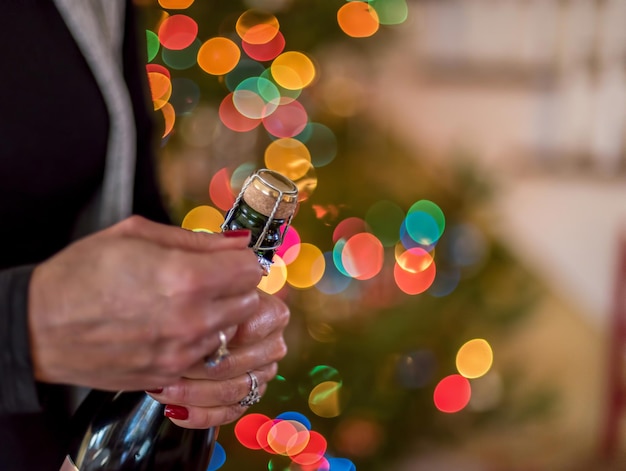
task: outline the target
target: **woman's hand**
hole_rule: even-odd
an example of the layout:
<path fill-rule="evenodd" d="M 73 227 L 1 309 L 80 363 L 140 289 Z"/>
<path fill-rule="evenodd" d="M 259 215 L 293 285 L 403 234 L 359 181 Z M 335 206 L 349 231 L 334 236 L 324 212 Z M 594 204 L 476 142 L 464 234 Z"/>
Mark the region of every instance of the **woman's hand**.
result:
<path fill-rule="evenodd" d="M 188 428 L 206 428 L 224 424 L 237 420 L 247 409 L 238 403 L 249 393 L 251 386 L 251 379 L 247 372 L 252 372 L 258 380 L 259 393 L 263 395 L 269 381 L 274 378 L 277 372 L 277 362 L 285 356 L 287 351 L 283 333 L 289 321 L 289 311 L 286 305 L 277 298 L 261 292 L 259 305 L 256 314 L 238 326 L 228 345 L 231 354 L 216 366 L 207 368 L 202 361 L 186 371 L 185 377 L 174 383 L 149 393 L 162 404 L 167 404 L 166 414 L 175 424 Z"/>
<path fill-rule="evenodd" d="M 31 351 L 35 378 L 41 382 L 73 384 L 108 390 L 142 390 L 172 384 L 219 346 L 219 330 L 233 333 L 237 324 L 245 324 L 248 318 L 259 315 L 259 296 L 256 288 L 262 276 L 262 271 L 254 254 L 248 247 L 250 236 L 248 232 L 233 231 L 223 234 L 204 234 L 156 223 L 134 216 L 112 227 L 76 242 L 34 269 L 29 290 L 29 320 Z"/>

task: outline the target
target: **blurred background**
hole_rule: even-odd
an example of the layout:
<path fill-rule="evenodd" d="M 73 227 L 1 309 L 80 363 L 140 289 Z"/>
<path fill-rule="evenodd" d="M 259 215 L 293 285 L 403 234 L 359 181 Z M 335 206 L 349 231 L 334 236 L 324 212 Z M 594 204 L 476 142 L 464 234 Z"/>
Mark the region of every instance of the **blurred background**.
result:
<path fill-rule="evenodd" d="M 259 167 L 273 168 L 295 181 L 300 190 L 300 204 L 270 273 L 260 288 L 284 298 L 293 312 L 288 332 L 289 353 L 262 401 L 233 425 L 222 427 L 211 469 L 237 470 L 576 471 L 626 469 L 626 432 L 623 418 L 626 328 L 626 6 L 625 0 L 138 0 L 148 44 L 146 60 L 156 118 L 162 126 L 160 165 L 163 188 L 174 220 L 190 230 L 216 231 L 248 175 Z"/>

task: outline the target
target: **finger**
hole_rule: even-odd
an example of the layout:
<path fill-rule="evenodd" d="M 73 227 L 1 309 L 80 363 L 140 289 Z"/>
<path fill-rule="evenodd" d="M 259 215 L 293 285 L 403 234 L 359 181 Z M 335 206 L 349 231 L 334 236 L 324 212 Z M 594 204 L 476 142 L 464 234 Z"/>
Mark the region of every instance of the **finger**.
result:
<path fill-rule="evenodd" d="M 224 381 L 198 380 L 186 378 L 182 378 L 177 381 L 158 390 L 149 392 L 156 400 L 164 404 L 173 404 L 191 407 L 212 408 L 237 404 L 248 395 L 252 386 L 250 377 L 247 373 Z M 277 372 L 277 365 L 274 363 L 252 371 L 257 378 L 259 391 L 264 391 L 267 383 L 275 377 Z"/>
<path fill-rule="evenodd" d="M 259 292 L 259 309 L 257 314 L 238 326 L 237 332 L 235 336 L 229 343 L 233 347 L 243 346 L 247 344 L 258 342 L 276 331 L 283 331 L 288 325 L 290 318 L 290 312 L 286 304 L 278 298 L 263 292 Z"/>
<path fill-rule="evenodd" d="M 205 304 L 199 303 L 179 308 L 185 314 L 176 318 L 165 312 L 163 318 L 153 323 L 153 328 L 158 330 L 153 332 L 154 344 L 152 351 L 156 353 L 154 361 L 148 365 L 151 369 L 178 377 L 186 370 L 193 366 L 204 365 L 205 358 L 213 353 L 221 347 L 220 331 L 226 335 L 226 341 L 232 337 L 236 328 L 235 324 L 256 311 L 257 301 L 256 290 L 244 295 L 216 300 Z"/>
<path fill-rule="evenodd" d="M 253 290 L 242 294 L 210 299 L 211 294 L 206 294 L 206 299 L 201 295 L 190 297 L 181 296 L 172 300 L 169 309 L 163 310 L 153 326 L 153 334 L 166 341 L 181 342 L 183 347 L 197 347 L 198 352 L 203 356 L 212 353 L 219 345 L 219 330 L 228 331 L 228 340 L 234 335 L 237 324 L 244 321 L 257 311 L 258 303 L 257 291 Z M 173 344 L 174 349 L 179 345 Z M 179 313 L 175 316 L 171 313 Z M 155 333 L 154 329 L 159 329 Z"/>
<path fill-rule="evenodd" d="M 287 352 L 287 347 L 281 332 L 276 332 L 265 339 L 261 342 L 243 347 L 234 348 L 230 348 L 230 355 L 223 359 L 223 361 L 217 365 L 208 368 L 201 362 L 194 365 L 183 376 L 195 379 L 203 379 L 222 380 L 236 377 L 250 371 L 265 365 L 280 361 L 284 358 Z"/>
<path fill-rule="evenodd" d="M 181 427 L 193 429 L 204 429 L 216 426 L 228 424 L 236 420 L 240 417 L 247 411 L 247 407 L 241 406 L 237 400 L 237 404 L 233 404 L 215 407 L 202 407 L 185 405 L 171 404 L 166 405 L 165 411 L 165 415 L 169 417 L 172 422 Z M 259 392 L 262 396 L 266 390 L 267 386 L 259 387 Z"/>
<path fill-rule="evenodd" d="M 186 230 L 176 226 L 153 222 L 140 216 L 134 215 L 107 229 L 112 233 L 148 240 L 164 247 L 173 248 L 197 252 L 211 252 L 229 249 L 240 249 L 247 248 L 250 242 L 250 231 L 229 231 L 226 237 L 224 233 L 210 234 Z"/>
<path fill-rule="evenodd" d="M 262 277 L 263 272 L 252 250 L 226 250 L 208 253 L 188 252 L 177 250 L 163 251 L 157 271 L 158 282 L 162 293 L 169 296 L 179 293 L 185 295 L 193 291 L 201 291 L 214 298 L 242 293 L 256 288 Z"/>
<path fill-rule="evenodd" d="M 165 409 L 165 415 L 176 425 L 184 428 L 195 429 L 205 429 L 227 424 L 233 422 L 239 418 L 246 412 L 246 408 L 242 407 L 238 404 L 233 405 L 212 408 L 206 408 L 190 407 L 175 405 L 167 405 Z"/>

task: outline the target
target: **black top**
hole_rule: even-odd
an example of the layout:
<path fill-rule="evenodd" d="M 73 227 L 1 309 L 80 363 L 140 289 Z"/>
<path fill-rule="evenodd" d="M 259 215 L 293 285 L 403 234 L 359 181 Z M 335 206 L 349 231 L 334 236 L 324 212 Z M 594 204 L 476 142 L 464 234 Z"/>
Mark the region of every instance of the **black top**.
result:
<path fill-rule="evenodd" d="M 51 0 L 15 0 L 3 3 L 4 26 L 0 29 L 3 69 L 0 85 L 0 255 L 0 470 L 5 471 L 57 471 L 60 466 L 68 415 L 64 387 L 37 384 L 34 380 L 30 361 L 26 313 L 28 284 L 33 265 L 46 259 L 70 242 L 78 216 L 100 186 L 103 176 L 109 122 L 105 104 L 92 74 L 58 11 Z M 137 166 L 133 212 L 161 222 L 169 221 L 156 184 L 152 132 L 152 113 L 145 71 L 145 33 L 137 31 L 130 0 L 128 5 L 124 54 L 125 78 L 131 94 L 137 127 Z"/>

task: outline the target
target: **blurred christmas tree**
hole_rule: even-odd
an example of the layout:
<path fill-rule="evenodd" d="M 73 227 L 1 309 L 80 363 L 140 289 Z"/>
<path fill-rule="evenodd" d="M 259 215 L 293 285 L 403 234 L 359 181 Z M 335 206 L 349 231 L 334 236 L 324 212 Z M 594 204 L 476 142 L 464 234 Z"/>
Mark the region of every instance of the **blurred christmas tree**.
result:
<path fill-rule="evenodd" d="M 306 169 L 294 177 L 304 194 L 293 228 L 299 239 L 291 246 L 295 254 L 281 253 L 285 260 L 285 283 L 277 292 L 292 308 L 292 320 L 287 333 L 290 351 L 261 403 L 248 412 L 272 418 L 301 418 L 318 436 L 310 454 L 303 454 L 296 433 L 285 438 L 257 423 L 255 450 L 247 448 L 233 426 L 223 426 L 218 440 L 228 456 L 222 469 L 243 470 L 349 469 L 353 463 L 360 471 L 389 469 L 393 461 L 418 446 L 461 439 L 479 425 L 514 416 L 507 398 L 515 380 L 492 366 L 493 352 L 517 320 L 526 315 L 540 288 L 491 235 L 482 209 L 492 190 L 461 154 L 438 167 L 373 125 L 359 106 L 358 77 L 340 83 L 332 70 L 316 70 L 316 79 L 301 90 L 283 86 L 269 66 L 285 51 L 298 51 L 321 60 L 325 50 L 341 44 L 350 58 L 361 57 L 366 65 L 371 50 L 380 49 L 393 31 L 380 18 L 401 18 L 407 3 L 400 1 L 347 2 L 319 0 L 140 1 L 148 36 L 148 62 L 155 108 L 165 124 L 162 168 L 174 218 L 180 220 L 192 209 L 204 204 L 223 211 L 229 203 L 220 204 L 218 175 L 226 175 L 225 187 L 236 191 L 236 182 L 243 170 L 273 165 L 289 176 L 306 161 Z M 228 121 L 225 98 L 237 91 L 269 93 L 276 88 L 281 94 L 276 100 L 265 98 L 263 110 L 299 102 L 306 110 L 306 127 L 286 133 L 293 120 L 273 129 L 265 116 Z M 228 38 L 241 52 L 226 73 L 207 73 L 209 65 L 201 64 L 200 51 L 211 37 Z M 350 2 L 380 22 L 376 31 L 351 37 L 337 20 L 339 10 Z M 240 32 L 259 25 L 283 35 L 284 45 L 276 54 L 254 59 L 255 50 Z M 186 20 L 167 29 L 162 26 L 176 16 Z M 213 60 L 229 59 L 225 50 L 214 50 Z M 518 418 L 532 403 L 516 403 Z M 240 88 L 248 79 L 255 79 L 253 86 Z M 271 160 L 280 144 L 284 150 Z"/>

